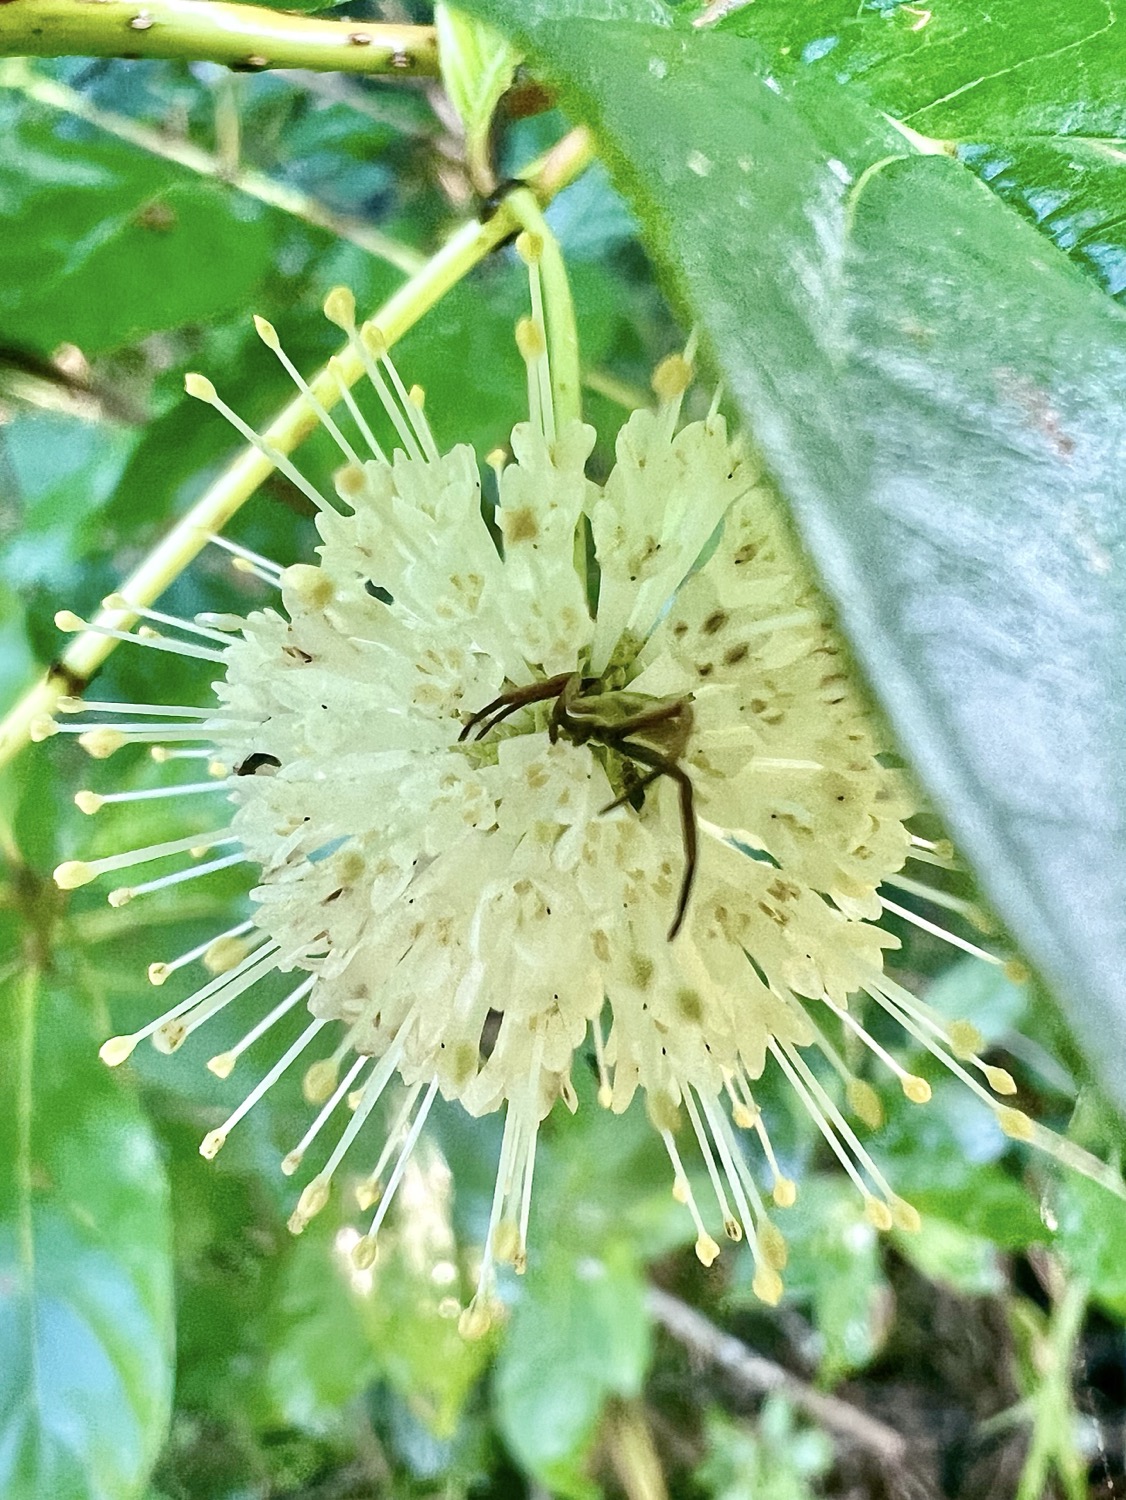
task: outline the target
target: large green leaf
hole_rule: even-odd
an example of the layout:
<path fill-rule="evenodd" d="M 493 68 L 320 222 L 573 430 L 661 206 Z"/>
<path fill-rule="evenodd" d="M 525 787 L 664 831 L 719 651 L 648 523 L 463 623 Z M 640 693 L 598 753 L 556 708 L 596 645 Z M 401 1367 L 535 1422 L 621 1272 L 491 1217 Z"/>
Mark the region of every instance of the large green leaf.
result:
<path fill-rule="evenodd" d="M 91 354 L 118 347 L 137 336 L 195 321 L 206 322 L 247 304 L 268 269 L 273 239 L 268 212 L 231 189 L 160 160 L 8 92 L 0 91 L 0 128 L 7 147 L 0 165 L 0 209 L 4 216 L 5 274 L 0 292 L 4 342 L 47 353 L 66 340 Z"/>
<path fill-rule="evenodd" d="M 0 1015 L 0 1242 L 0 1491 L 7 1500 L 129 1500 L 142 1492 L 167 1421 L 172 1385 L 172 1309 L 167 1192 L 153 1138 L 132 1096 L 99 1065 L 80 1006 L 66 992 L 31 972 L 5 981 Z"/>
<path fill-rule="evenodd" d="M 948 0 L 941 6 L 846 0 L 818 0 L 795 7 L 790 0 L 758 0 L 727 17 L 723 26 L 761 46 L 766 63 L 782 77 L 803 70 L 823 80 L 851 84 L 874 104 L 922 133 L 960 144 L 960 155 L 1001 197 L 1014 204 L 1116 296 L 1126 287 L 1126 190 L 1122 170 L 1126 114 L 1121 83 L 1126 67 L 1126 32 L 1104 0 L 996 0 Z"/>
<path fill-rule="evenodd" d="M 768 52 L 772 67 L 808 66 L 834 81 L 855 84 L 873 102 L 927 135 L 965 139 L 1051 133 L 1099 136 L 1126 134 L 1126 108 L 1120 83 L 1126 60 L 1126 32 L 1105 0 L 944 0 L 943 5 L 902 4 L 889 0 L 809 0 L 797 7 L 789 0 L 756 0 L 755 5 L 738 8 L 723 24 L 734 33 L 755 38 Z"/>
<path fill-rule="evenodd" d="M 788 89 L 755 73 L 755 47 L 735 37 L 576 21 L 536 27 L 528 40 L 564 86 L 573 110 L 591 122 L 671 281 L 703 326 L 770 469 L 794 513 L 847 633 L 899 735 L 1003 916 L 1061 997 L 1109 1087 L 1124 1098 L 1126 1015 L 1119 995 L 1126 945 L 1126 673 L 1122 649 L 1126 604 L 1117 570 L 1124 542 L 1122 459 L 1126 453 L 1126 321 L 1115 306 L 953 160 L 911 156 L 846 89 L 805 78 Z M 518 6 L 496 2 L 481 8 L 519 28 Z"/>

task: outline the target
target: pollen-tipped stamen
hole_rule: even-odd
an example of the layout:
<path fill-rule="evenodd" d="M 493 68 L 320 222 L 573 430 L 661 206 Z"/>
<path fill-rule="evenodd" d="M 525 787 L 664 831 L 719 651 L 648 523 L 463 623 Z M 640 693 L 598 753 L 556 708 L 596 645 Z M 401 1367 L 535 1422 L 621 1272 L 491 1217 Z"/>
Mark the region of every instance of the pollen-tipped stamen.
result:
<path fill-rule="evenodd" d="M 235 430 L 306 496 L 317 510 L 335 513 L 334 509 L 283 452 L 271 444 L 246 422 L 220 397 L 211 381 L 197 374 L 189 373 L 185 378 L 185 388 L 188 394 L 212 406 L 233 426 Z"/>
<path fill-rule="evenodd" d="M 239 1058 L 259 1039 L 308 995 L 315 982 L 315 976 L 310 976 L 295 988 L 279 1002 L 228 1050 L 212 1057 L 207 1063 L 208 1069 L 218 1077 L 225 1078 L 229 1076 Z"/>
<path fill-rule="evenodd" d="M 199 1147 L 200 1153 L 206 1159 L 213 1159 L 226 1141 L 231 1131 L 282 1076 L 328 1022 L 318 1018 L 311 1021 L 300 1035 L 228 1117 L 221 1126 L 207 1133 Z"/>
<path fill-rule="evenodd" d="M 292 1175 L 299 1167 L 307 1150 L 350 1090 L 359 1074 L 371 1059 L 360 1054 L 337 1084 L 298 1143 L 283 1159 L 281 1169 L 284 1175 Z"/>
<path fill-rule="evenodd" d="M 252 929 L 254 922 L 247 920 L 228 929 L 219 935 L 213 936 L 172 960 L 154 962 L 149 965 L 147 973 L 149 982 L 155 986 L 163 985 L 173 973 L 187 966 L 201 958 L 213 947 L 216 942 L 226 938 L 240 938 Z"/>

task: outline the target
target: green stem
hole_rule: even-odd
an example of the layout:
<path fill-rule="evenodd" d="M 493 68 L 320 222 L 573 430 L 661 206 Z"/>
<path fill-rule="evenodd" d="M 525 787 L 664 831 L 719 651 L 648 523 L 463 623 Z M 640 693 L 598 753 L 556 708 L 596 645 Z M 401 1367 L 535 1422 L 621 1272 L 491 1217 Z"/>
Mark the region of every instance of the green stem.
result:
<path fill-rule="evenodd" d="M 38 73 L 21 60 L 0 61 L 0 87 L 9 88 L 34 101 L 76 117 L 136 147 L 196 173 L 224 182 L 246 195 L 358 246 L 410 276 L 422 267 L 425 257 L 410 248 L 402 245 L 366 223 L 333 213 L 307 194 L 254 171 L 227 167 L 223 162 L 191 141 L 171 136 L 128 117 L 101 110 L 76 91 Z"/>
<path fill-rule="evenodd" d="M 274 465 L 254 447 L 244 450 L 123 583 L 120 592 L 136 605 L 153 603 L 206 545 L 209 532 L 220 531 L 272 472 Z M 466 223 L 429 262 L 385 303 L 374 319 L 388 346 L 396 342 L 455 284 L 522 225 L 512 208 L 510 195 L 489 219 Z M 58 662 L 0 721 L 0 767 L 9 762 L 28 741 L 32 722 L 54 711 L 60 697 L 81 692 L 116 644 L 115 638 L 87 630 L 75 637 Z M 577 128 L 522 174 L 538 201 L 546 202 L 584 170 L 595 152 L 587 131 Z M 319 420 L 302 395 L 289 403 L 262 434 L 269 445 L 288 455 L 317 427 Z M 309 383 L 320 404 L 329 409 L 341 399 L 337 382 L 326 365 Z M 336 357 L 337 370 L 350 386 L 360 378 L 364 367 L 350 343 Z M 101 613 L 96 622 L 122 627 L 125 616 L 115 611 Z"/>
<path fill-rule="evenodd" d="M 514 191 L 510 198 L 513 212 L 522 227 L 542 244 L 540 267 L 546 315 L 553 402 L 557 422 L 560 428 L 569 422 L 581 420 L 581 381 L 578 337 L 573 300 L 564 260 L 558 242 L 546 222 L 535 194 L 527 189 Z"/>
<path fill-rule="evenodd" d="M 247 71 L 281 67 L 373 74 L 395 73 L 408 76 L 438 76 L 436 36 L 432 27 L 310 18 L 222 0 L 44 0 L 9 0 L 0 7 L 0 55 L 95 56 L 204 60 Z"/>

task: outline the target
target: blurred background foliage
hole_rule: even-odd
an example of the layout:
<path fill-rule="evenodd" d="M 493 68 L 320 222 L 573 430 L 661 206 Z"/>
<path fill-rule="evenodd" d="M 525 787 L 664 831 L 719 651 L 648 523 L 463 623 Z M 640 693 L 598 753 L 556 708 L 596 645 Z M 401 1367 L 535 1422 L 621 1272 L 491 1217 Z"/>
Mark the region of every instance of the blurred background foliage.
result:
<path fill-rule="evenodd" d="M 691 1254 L 692 1222 L 671 1197 L 663 1151 L 637 1105 L 620 1121 L 596 1109 L 590 1076 L 576 1117 L 554 1112 L 544 1131 L 527 1276 L 507 1286 L 511 1317 L 495 1338 L 467 1345 L 455 1330 L 486 1224 L 498 1125 L 442 1110 L 412 1165 L 375 1268 L 351 1270 L 348 1207 L 335 1205 L 299 1240 L 284 1231 L 294 1191 L 277 1167 L 306 1125 L 299 1087 L 279 1086 L 212 1165 L 196 1148 L 243 1090 L 208 1073 L 198 1044 L 171 1062 L 142 1048 L 121 1075 L 100 1068 L 97 1042 L 144 1023 L 155 1007 L 146 965 L 185 952 L 240 918 L 246 883 L 231 873 L 124 912 L 83 891 L 64 901 L 48 878 L 59 859 L 146 842 L 164 822 L 139 802 L 88 823 L 72 804 L 73 789 L 150 785 L 152 764 L 123 752 L 108 771 L 61 737 L 4 772 L 1 788 L 3 972 L 0 1037 L 0 1491 L 7 1500 L 358 1500 L 362 1496 L 799 1499 L 810 1497 L 1108 1497 L 1126 1490 L 1126 1206 L 1013 1147 L 986 1112 L 920 1054 L 904 1058 L 936 1091 L 926 1111 L 893 1097 L 871 1150 L 925 1217 L 923 1235 L 876 1237 L 806 1119 L 782 1090 L 765 1090 L 784 1162 L 803 1187 L 787 1222 L 787 1298 L 771 1312 L 752 1297 L 749 1258 L 732 1249 L 705 1273 Z M 183 394 L 184 372 L 202 368 L 249 421 L 265 421 L 289 396 L 285 375 L 252 331 L 252 310 L 274 321 L 299 368 L 318 366 L 339 341 L 319 310 L 328 288 L 345 281 L 370 310 L 479 203 L 457 118 L 438 87 L 297 73 L 238 76 L 208 64 L 77 59 L 0 64 L 0 203 L 4 216 L 0 317 L 0 708 L 60 651 L 54 610 L 91 611 L 237 451 L 226 426 Z M 624 402 L 643 399 L 652 365 L 683 338 L 665 306 L 628 210 L 596 166 L 550 209 L 574 282 L 599 473 L 607 471 Z M 423 387 L 440 443 L 503 444 L 525 397 L 512 329 L 526 294 L 511 250 L 495 253 L 402 342 L 399 366 Z M 943 1012 L 971 1015 L 1044 1121 L 1074 1133 L 1104 1151 L 1113 1131 L 1044 998 L 904 925 L 897 967 Z M 307 556 L 314 534 L 304 499 L 276 475 L 238 517 L 229 534 L 283 563 Z M 141 652 L 118 653 L 99 676 L 98 697 L 194 702 L 207 686 L 200 663 L 162 657 L 158 680 Z M 261 587 L 209 550 L 168 596 L 178 611 L 255 607 Z M 501 175 L 559 137 L 565 123 L 552 111 L 521 119 L 503 110 L 496 140 Z M 980 146 L 982 169 L 1029 203 L 1035 163 Z M 1104 240 L 1084 239 L 1087 272 L 1122 290 L 1113 214 Z M 256 173 L 287 190 L 284 209 L 232 186 L 238 173 Z M 327 485 L 334 455 L 316 438 L 301 451 L 305 471 Z M 189 170 L 159 154 L 166 141 L 193 141 L 207 170 Z M 790 56 L 775 3 L 758 36 Z M 244 1028 L 220 1017 L 207 1039 L 211 1053 Z M 870 86 L 870 58 L 849 54 Z"/>

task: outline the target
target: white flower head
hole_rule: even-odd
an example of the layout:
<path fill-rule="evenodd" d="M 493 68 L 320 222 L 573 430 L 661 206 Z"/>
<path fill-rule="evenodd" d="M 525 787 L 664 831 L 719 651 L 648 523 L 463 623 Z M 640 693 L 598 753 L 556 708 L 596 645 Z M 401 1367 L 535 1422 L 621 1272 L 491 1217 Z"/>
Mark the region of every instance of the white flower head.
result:
<path fill-rule="evenodd" d="M 694 1218 L 701 1261 L 719 1253 L 680 1155 L 687 1140 L 702 1157 L 726 1235 L 749 1242 L 759 1297 L 778 1300 L 786 1245 L 772 1214 L 795 1200 L 754 1094 L 765 1068 L 783 1074 L 859 1191 L 875 1227 L 917 1228 L 917 1212 L 894 1193 L 848 1118 L 879 1124 L 880 1102 L 831 1039 L 852 1034 L 919 1104 L 930 1094 L 861 1024 L 855 998 L 883 1011 L 986 1101 L 1010 1135 L 1045 1140 L 1048 1134 L 1001 1101 L 1014 1081 L 978 1056 L 983 1043 L 970 1023 L 948 1023 L 885 973 L 884 954 L 898 943 L 880 924 L 889 880 L 925 896 L 928 888 L 899 873 L 908 859 L 948 865 L 949 853 L 907 830 L 914 804 L 851 678 L 844 650 L 758 466 L 718 412 L 681 424 L 693 352 L 667 358 L 655 373 L 656 409 L 635 411 L 618 434 L 615 465 L 604 485 L 586 477 L 594 430 L 556 418 L 534 251 L 532 312 L 516 335 L 528 370 L 529 415 L 484 470 L 469 447 L 438 451 L 417 390 L 407 391 L 375 326 L 356 327 L 350 293 L 333 292 L 325 311 L 347 331 L 399 440 L 387 455 L 343 381 L 351 439 L 295 373 L 269 324 L 258 323 L 345 454 L 331 504 L 285 458 L 265 450 L 317 505 L 317 561 L 284 568 L 223 542 L 279 593 L 276 602 L 246 618 L 207 616 L 184 622 L 116 600 L 124 615 L 149 621 L 131 639 L 213 661 L 223 673 L 211 709 L 140 706 L 136 722 L 75 725 L 95 756 L 141 740 L 163 761 L 199 756 L 219 779 L 170 787 L 173 795 L 224 791 L 234 813 L 212 832 L 58 869 L 63 887 L 168 855 L 226 850 L 162 877 L 110 893 L 114 904 L 242 860 L 258 866 L 252 916 L 204 947 L 149 970 L 155 983 L 200 960 L 213 977 L 140 1032 L 105 1045 L 105 1061 L 120 1063 L 146 1035 L 167 1051 L 275 970 L 299 974 L 297 987 L 209 1066 L 225 1077 L 283 1014 L 307 1003 L 308 1025 L 201 1148 L 210 1157 L 271 1084 L 297 1064 L 319 1113 L 282 1165 L 294 1173 L 338 1112 L 348 1122 L 293 1212 L 297 1231 L 325 1204 L 333 1175 L 379 1100 L 398 1087 L 397 1113 L 357 1196 L 375 1214 L 353 1255 L 364 1266 L 437 1093 L 476 1114 L 503 1110 L 505 1126 L 480 1286 L 462 1321 L 471 1334 L 491 1320 L 496 1261 L 524 1265 L 538 1130 L 556 1103 L 577 1107 L 571 1069 L 590 1046 L 605 1108 L 624 1111 L 639 1087 L 671 1160 L 675 1193 Z M 188 385 L 264 447 L 201 376 Z M 328 1024 L 336 1027 L 333 1051 L 309 1065 L 307 1049 Z M 148 793 L 78 794 L 84 810 Z"/>

